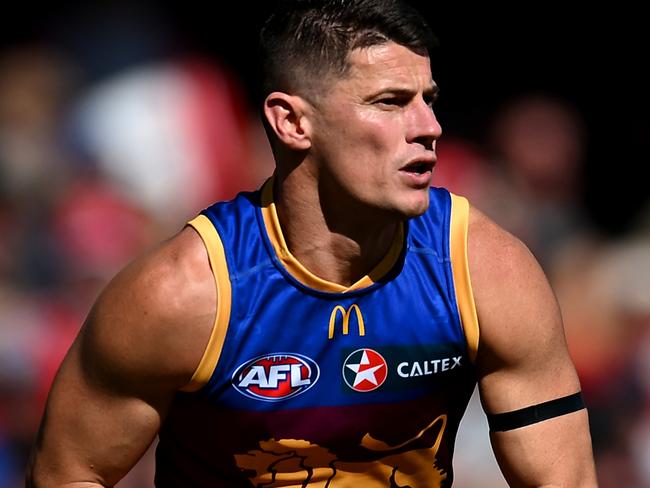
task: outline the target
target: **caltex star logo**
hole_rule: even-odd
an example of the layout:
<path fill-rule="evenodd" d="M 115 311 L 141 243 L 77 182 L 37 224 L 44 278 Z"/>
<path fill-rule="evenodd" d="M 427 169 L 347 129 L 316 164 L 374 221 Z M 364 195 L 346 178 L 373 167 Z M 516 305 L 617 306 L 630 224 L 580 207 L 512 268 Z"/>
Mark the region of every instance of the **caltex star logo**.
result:
<path fill-rule="evenodd" d="M 386 361 L 379 353 L 371 349 L 363 348 L 353 352 L 348 356 L 344 362 L 342 372 L 345 383 L 352 389 L 359 392 L 368 392 L 377 389 L 383 384 L 386 379 L 388 370 Z"/>

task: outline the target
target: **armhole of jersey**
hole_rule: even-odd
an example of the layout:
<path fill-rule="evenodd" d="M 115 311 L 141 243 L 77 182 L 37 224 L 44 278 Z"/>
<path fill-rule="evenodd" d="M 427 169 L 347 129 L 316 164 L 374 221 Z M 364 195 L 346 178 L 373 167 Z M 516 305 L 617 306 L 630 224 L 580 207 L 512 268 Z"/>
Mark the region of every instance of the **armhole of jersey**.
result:
<path fill-rule="evenodd" d="M 202 239 L 207 251 L 211 268 L 214 275 L 217 295 L 217 307 L 215 319 L 209 340 L 201 360 L 188 384 L 182 387 L 181 391 L 190 392 L 198 390 L 209 381 L 215 369 L 221 353 L 229 323 L 231 307 L 231 286 L 223 244 L 219 235 L 214 226 L 206 216 L 200 215 L 187 223 L 196 230 Z"/>
<path fill-rule="evenodd" d="M 463 197 L 451 194 L 450 252 L 456 300 L 463 329 L 468 347 L 468 352 L 471 362 L 475 362 L 479 341 L 479 324 L 471 284 L 467 252 L 469 208 L 469 202 Z"/>

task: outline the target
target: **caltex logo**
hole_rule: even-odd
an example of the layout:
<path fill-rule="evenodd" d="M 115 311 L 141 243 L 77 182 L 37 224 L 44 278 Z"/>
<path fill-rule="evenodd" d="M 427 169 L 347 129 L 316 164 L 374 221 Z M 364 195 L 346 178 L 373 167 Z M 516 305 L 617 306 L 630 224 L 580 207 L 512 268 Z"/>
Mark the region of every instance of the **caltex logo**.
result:
<path fill-rule="evenodd" d="M 342 372 L 345 383 L 352 389 L 359 392 L 368 392 L 379 388 L 386 380 L 388 371 L 387 364 L 384 358 L 376 351 L 371 349 L 363 348 L 353 352 L 348 356 L 344 362 Z"/>
<path fill-rule="evenodd" d="M 319 369 L 317 363 L 308 357 L 294 353 L 270 353 L 250 360 L 239 366 L 232 375 L 232 384 L 238 392 L 248 397 L 262 401 L 275 402 L 289 399 L 305 392 L 315 384 L 319 377 Z"/>

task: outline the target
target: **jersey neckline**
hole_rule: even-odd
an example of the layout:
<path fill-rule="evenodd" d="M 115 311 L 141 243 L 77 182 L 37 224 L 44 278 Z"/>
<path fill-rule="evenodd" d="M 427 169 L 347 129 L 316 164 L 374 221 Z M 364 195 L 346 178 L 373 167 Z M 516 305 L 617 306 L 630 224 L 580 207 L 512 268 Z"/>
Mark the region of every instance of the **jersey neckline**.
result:
<path fill-rule="evenodd" d="M 281 228 L 273 195 L 273 188 L 275 176 L 271 176 L 264 184 L 261 190 L 261 216 L 266 236 L 277 261 L 286 273 L 302 285 L 320 292 L 337 293 L 345 293 L 355 291 L 364 290 L 374 285 L 389 273 L 395 265 L 400 257 L 405 243 L 404 223 L 401 223 L 392 244 L 383 259 L 376 265 L 374 269 L 350 286 L 346 286 L 321 278 L 310 271 L 301 264 L 289 250 Z"/>

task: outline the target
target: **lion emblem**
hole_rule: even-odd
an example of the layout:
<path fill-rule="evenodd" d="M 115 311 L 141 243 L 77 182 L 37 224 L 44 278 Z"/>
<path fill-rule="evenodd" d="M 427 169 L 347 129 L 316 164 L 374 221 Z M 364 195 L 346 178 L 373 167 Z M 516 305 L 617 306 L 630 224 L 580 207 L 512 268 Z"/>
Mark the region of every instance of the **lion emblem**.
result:
<path fill-rule="evenodd" d="M 392 446 L 366 433 L 359 446 L 377 455 L 375 460 L 358 462 L 342 459 L 328 449 L 305 440 L 287 439 L 259 441 L 260 449 L 234 455 L 237 466 L 248 474 L 250 481 L 257 487 L 279 487 L 306 486 L 322 488 L 364 487 L 371 488 L 387 487 L 396 488 L 400 487 L 421 488 L 438 487 L 448 475 L 436 467 L 436 455 L 440 446 L 447 422 L 447 415 L 440 415 L 417 434 L 401 443 Z M 435 443 L 430 448 L 408 449 L 412 444 L 426 433 L 432 433 L 439 428 Z"/>

